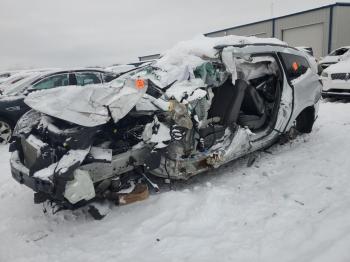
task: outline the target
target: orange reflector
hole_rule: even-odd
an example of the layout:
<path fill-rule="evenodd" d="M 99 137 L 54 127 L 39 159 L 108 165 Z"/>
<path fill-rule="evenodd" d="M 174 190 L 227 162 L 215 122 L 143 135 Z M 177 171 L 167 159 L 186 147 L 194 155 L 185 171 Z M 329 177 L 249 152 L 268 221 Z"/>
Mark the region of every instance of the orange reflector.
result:
<path fill-rule="evenodd" d="M 145 81 L 142 79 L 137 79 L 135 83 L 137 89 L 143 89 L 145 86 Z"/>
<path fill-rule="evenodd" d="M 299 67 L 300 66 L 296 63 L 298 62 L 293 62 L 292 67 L 294 71 L 297 71 Z"/>

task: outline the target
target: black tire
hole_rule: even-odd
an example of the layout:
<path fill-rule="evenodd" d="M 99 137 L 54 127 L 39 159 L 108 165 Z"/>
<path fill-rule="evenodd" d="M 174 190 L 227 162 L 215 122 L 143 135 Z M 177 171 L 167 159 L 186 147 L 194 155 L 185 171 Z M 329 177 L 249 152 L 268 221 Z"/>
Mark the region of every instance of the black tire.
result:
<path fill-rule="evenodd" d="M 10 121 L 4 118 L 0 117 L 0 144 L 7 144 L 10 140 L 11 139 L 14 127 L 13 123 Z"/>
<path fill-rule="evenodd" d="M 296 119 L 296 129 L 301 133 L 311 133 L 315 119 L 315 110 L 313 106 L 309 107 L 308 107 L 303 110 Z"/>

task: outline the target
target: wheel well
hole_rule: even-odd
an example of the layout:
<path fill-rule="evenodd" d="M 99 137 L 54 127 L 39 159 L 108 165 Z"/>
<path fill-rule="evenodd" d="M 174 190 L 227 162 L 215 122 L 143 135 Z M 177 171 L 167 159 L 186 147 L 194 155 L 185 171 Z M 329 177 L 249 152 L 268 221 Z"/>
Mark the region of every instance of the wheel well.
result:
<path fill-rule="evenodd" d="M 314 106 L 310 106 L 308 107 L 307 107 L 300 113 L 296 119 L 296 128 L 299 132 L 304 133 L 309 133 L 313 130 L 312 129 L 315 119 L 315 110 Z"/>
<path fill-rule="evenodd" d="M 15 125 L 16 124 L 7 117 L 0 115 L 0 121 L 3 121 L 8 123 L 11 127 L 11 129 L 14 129 Z"/>

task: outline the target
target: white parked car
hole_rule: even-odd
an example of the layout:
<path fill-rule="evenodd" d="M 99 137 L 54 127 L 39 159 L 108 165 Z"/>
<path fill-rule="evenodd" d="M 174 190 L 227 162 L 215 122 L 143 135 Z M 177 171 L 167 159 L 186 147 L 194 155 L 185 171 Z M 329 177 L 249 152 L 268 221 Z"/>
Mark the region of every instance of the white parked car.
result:
<path fill-rule="evenodd" d="M 338 98 L 343 98 L 350 97 L 350 58 L 346 60 L 330 66 L 322 72 L 321 77 L 323 84 L 323 89 L 322 94 L 323 98 L 327 98 L 331 97 Z"/>
<path fill-rule="evenodd" d="M 349 56 L 350 58 L 350 46 L 346 46 L 333 50 L 330 54 L 325 57 L 320 59 L 319 64 L 319 71 L 320 73 L 331 65 L 335 64 L 343 60 L 346 60 Z"/>

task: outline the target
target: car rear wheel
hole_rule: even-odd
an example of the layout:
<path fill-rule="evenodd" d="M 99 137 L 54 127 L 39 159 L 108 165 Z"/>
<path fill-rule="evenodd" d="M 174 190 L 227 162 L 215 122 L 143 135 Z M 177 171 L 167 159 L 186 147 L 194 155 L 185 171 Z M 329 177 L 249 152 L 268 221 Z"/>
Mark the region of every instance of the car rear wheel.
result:
<path fill-rule="evenodd" d="M 4 119 L 0 118 L 0 144 L 6 144 L 10 141 L 12 134 L 12 126 L 9 121 Z"/>

